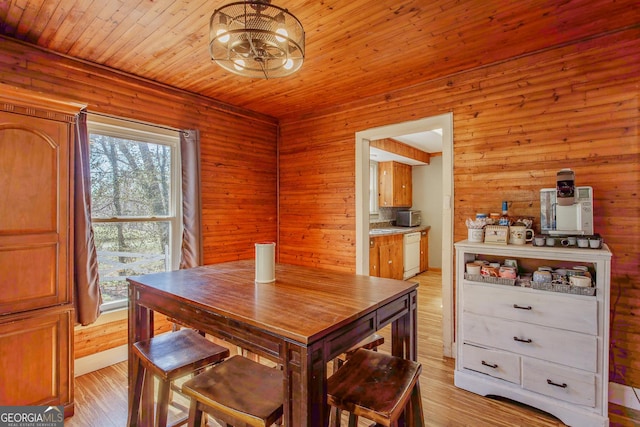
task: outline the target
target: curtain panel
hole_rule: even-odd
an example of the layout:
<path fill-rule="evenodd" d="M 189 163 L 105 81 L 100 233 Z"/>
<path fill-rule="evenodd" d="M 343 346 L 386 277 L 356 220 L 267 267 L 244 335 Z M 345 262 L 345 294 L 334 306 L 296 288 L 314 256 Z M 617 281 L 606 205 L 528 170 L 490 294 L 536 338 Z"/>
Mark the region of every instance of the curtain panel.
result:
<path fill-rule="evenodd" d="M 183 234 L 181 252 L 180 269 L 190 268 L 202 265 L 201 212 L 200 177 L 200 139 L 198 130 L 182 130 L 180 134 L 181 166 L 182 172 L 182 194 Z"/>
<path fill-rule="evenodd" d="M 87 125 L 87 115 L 84 111 L 79 114 L 76 127 L 74 146 L 74 251 L 74 282 L 76 322 L 85 325 L 93 323 L 100 316 L 100 306 L 102 302 L 101 290 L 99 285 L 98 262 L 91 219 L 90 155 L 89 140 Z"/>

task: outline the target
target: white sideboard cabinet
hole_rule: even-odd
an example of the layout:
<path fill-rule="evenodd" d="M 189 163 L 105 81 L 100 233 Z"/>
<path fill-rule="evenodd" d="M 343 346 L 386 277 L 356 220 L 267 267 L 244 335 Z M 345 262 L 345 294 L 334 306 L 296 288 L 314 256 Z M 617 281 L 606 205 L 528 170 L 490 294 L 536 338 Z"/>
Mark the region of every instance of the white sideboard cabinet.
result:
<path fill-rule="evenodd" d="M 456 245 L 457 315 L 456 339 L 457 351 L 455 381 L 457 387 L 482 395 L 502 396 L 537 408 L 552 414 L 569 426 L 608 426 L 608 378 L 609 310 L 611 253 L 605 244 L 601 249 L 499 245 L 460 241 Z M 503 264 L 505 260 L 515 260 L 521 273 L 532 273 L 543 265 L 554 269 L 587 266 L 594 280 L 595 294 L 585 294 L 584 290 L 574 288 L 569 292 L 537 289 L 522 283 L 490 283 L 477 276 L 465 276 L 465 265 L 479 259 Z"/>

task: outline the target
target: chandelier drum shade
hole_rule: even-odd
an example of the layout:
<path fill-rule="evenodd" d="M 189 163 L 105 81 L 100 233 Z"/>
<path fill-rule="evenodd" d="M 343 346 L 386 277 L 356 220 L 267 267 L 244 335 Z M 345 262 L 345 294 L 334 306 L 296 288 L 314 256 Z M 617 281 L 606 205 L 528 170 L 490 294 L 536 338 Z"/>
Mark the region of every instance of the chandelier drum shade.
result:
<path fill-rule="evenodd" d="M 212 59 L 221 67 L 235 74 L 252 78 L 274 78 L 287 76 L 299 70 L 303 64 L 305 51 L 305 36 L 303 28 L 299 20 L 285 9 L 271 4 L 271 0 L 254 0 L 227 4 L 214 11 L 210 20 L 209 50 Z"/>

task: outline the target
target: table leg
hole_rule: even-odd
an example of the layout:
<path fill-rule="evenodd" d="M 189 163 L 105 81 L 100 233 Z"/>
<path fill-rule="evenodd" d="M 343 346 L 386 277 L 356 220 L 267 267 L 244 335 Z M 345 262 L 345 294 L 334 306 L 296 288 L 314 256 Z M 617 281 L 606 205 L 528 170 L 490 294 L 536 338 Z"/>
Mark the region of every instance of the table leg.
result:
<path fill-rule="evenodd" d="M 137 304 L 137 293 L 135 288 L 130 288 L 129 296 L 128 341 L 128 368 L 129 376 L 128 399 L 130 408 L 133 395 L 134 383 L 135 379 L 134 370 L 134 358 L 132 354 L 132 347 L 135 342 L 153 337 L 153 312 L 147 308 L 141 306 Z M 142 397 L 140 416 L 141 426 L 149 426 L 153 424 L 153 397 L 149 398 L 153 393 L 153 381 L 145 381 Z M 138 420 L 131 420 L 134 423 Z"/>
<path fill-rule="evenodd" d="M 415 292 L 410 295 L 409 309 L 406 314 L 392 323 L 392 355 L 402 357 L 413 361 L 417 361 L 417 293 Z M 406 420 L 410 421 L 409 425 L 413 425 L 415 419 L 414 415 L 414 411 L 422 409 L 414 408 L 413 399 L 405 408 L 404 414 L 401 418 L 402 422 Z"/>
<path fill-rule="evenodd" d="M 284 402 L 284 425 L 299 427 L 327 427 L 329 420 L 329 411 L 326 394 L 327 362 L 322 342 L 312 348 L 302 347 L 288 342 L 285 346 L 283 361 L 285 391 Z"/>
<path fill-rule="evenodd" d="M 392 355 L 415 361 L 417 360 L 417 293 L 410 294 L 409 308 L 407 313 L 392 323 Z"/>

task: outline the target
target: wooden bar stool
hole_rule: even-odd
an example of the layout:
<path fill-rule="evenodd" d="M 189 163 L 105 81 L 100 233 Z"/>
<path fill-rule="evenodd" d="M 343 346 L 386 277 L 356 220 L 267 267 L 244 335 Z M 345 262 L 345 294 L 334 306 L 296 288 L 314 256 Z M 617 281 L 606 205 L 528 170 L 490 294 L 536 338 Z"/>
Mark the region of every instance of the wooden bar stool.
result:
<path fill-rule="evenodd" d="M 384 344 L 384 337 L 378 334 L 372 334 L 354 346 L 349 349 L 344 353 L 334 359 L 333 373 L 337 372 L 337 371 L 357 350 L 361 348 L 376 351 L 378 347 Z"/>
<path fill-rule="evenodd" d="M 196 373 L 206 367 L 221 361 L 229 356 L 229 350 L 208 340 L 191 329 L 181 329 L 181 330 L 160 335 L 147 340 L 134 343 L 133 348 L 133 355 L 135 359 L 133 376 L 135 376 L 134 388 L 129 406 L 128 421 L 128 426 L 137 426 L 139 423 L 142 392 L 145 381 L 152 381 L 153 377 L 146 375 L 149 373 L 159 378 L 159 386 L 156 409 L 156 427 L 165 427 L 167 423 L 169 399 L 172 381 L 188 374 Z M 173 425 L 184 424 L 184 419 Z"/>
<path fill-rule="evenodd" d="M 405 425 L 415 427 L 424 427 L 424 420 L 418 379 L 421 372 L 421 364 L 401 358 L 364 349 L 358 349 L 335 374 L 330 377 L 327 382 L 328 395 L 327 399 L 329 404 L 342 410 L 350 412 L 349 426 L 357 426 L 358 417 L 362 417 L 388 427 L 396 427 L 406 407 L 410 402 L 411 408 L 411 414 Z"/>
<path fill-rule="evenodd" d="M 184 383 L 182 387 L 183 394 L 191 398 L 191 403 L 189 415 L 189 427 L 201 427 L 203 412 L 208 414 L 229 426 L 238 426 L 265 427 L 270 426 L 281 418 L 283 413 L 283 375 L 281 370 L 272 368 L 241 356 L 236 355 Z"/>
<path fill-rule="evenodd" d="M 378 334 L 372 334 L 356 345 L 347 350 L 346 352 L 340 355 L 333 360 L 333 373 L 335 374 L 340 367 L 359 349 L 362 348 L 377 351 L 377 348 L 384 343 L 384 337 Z M 341 409 L 334 406 L 331 410 L 331 420 L 329 425 L 332 427 L 341 427 Z"/>

